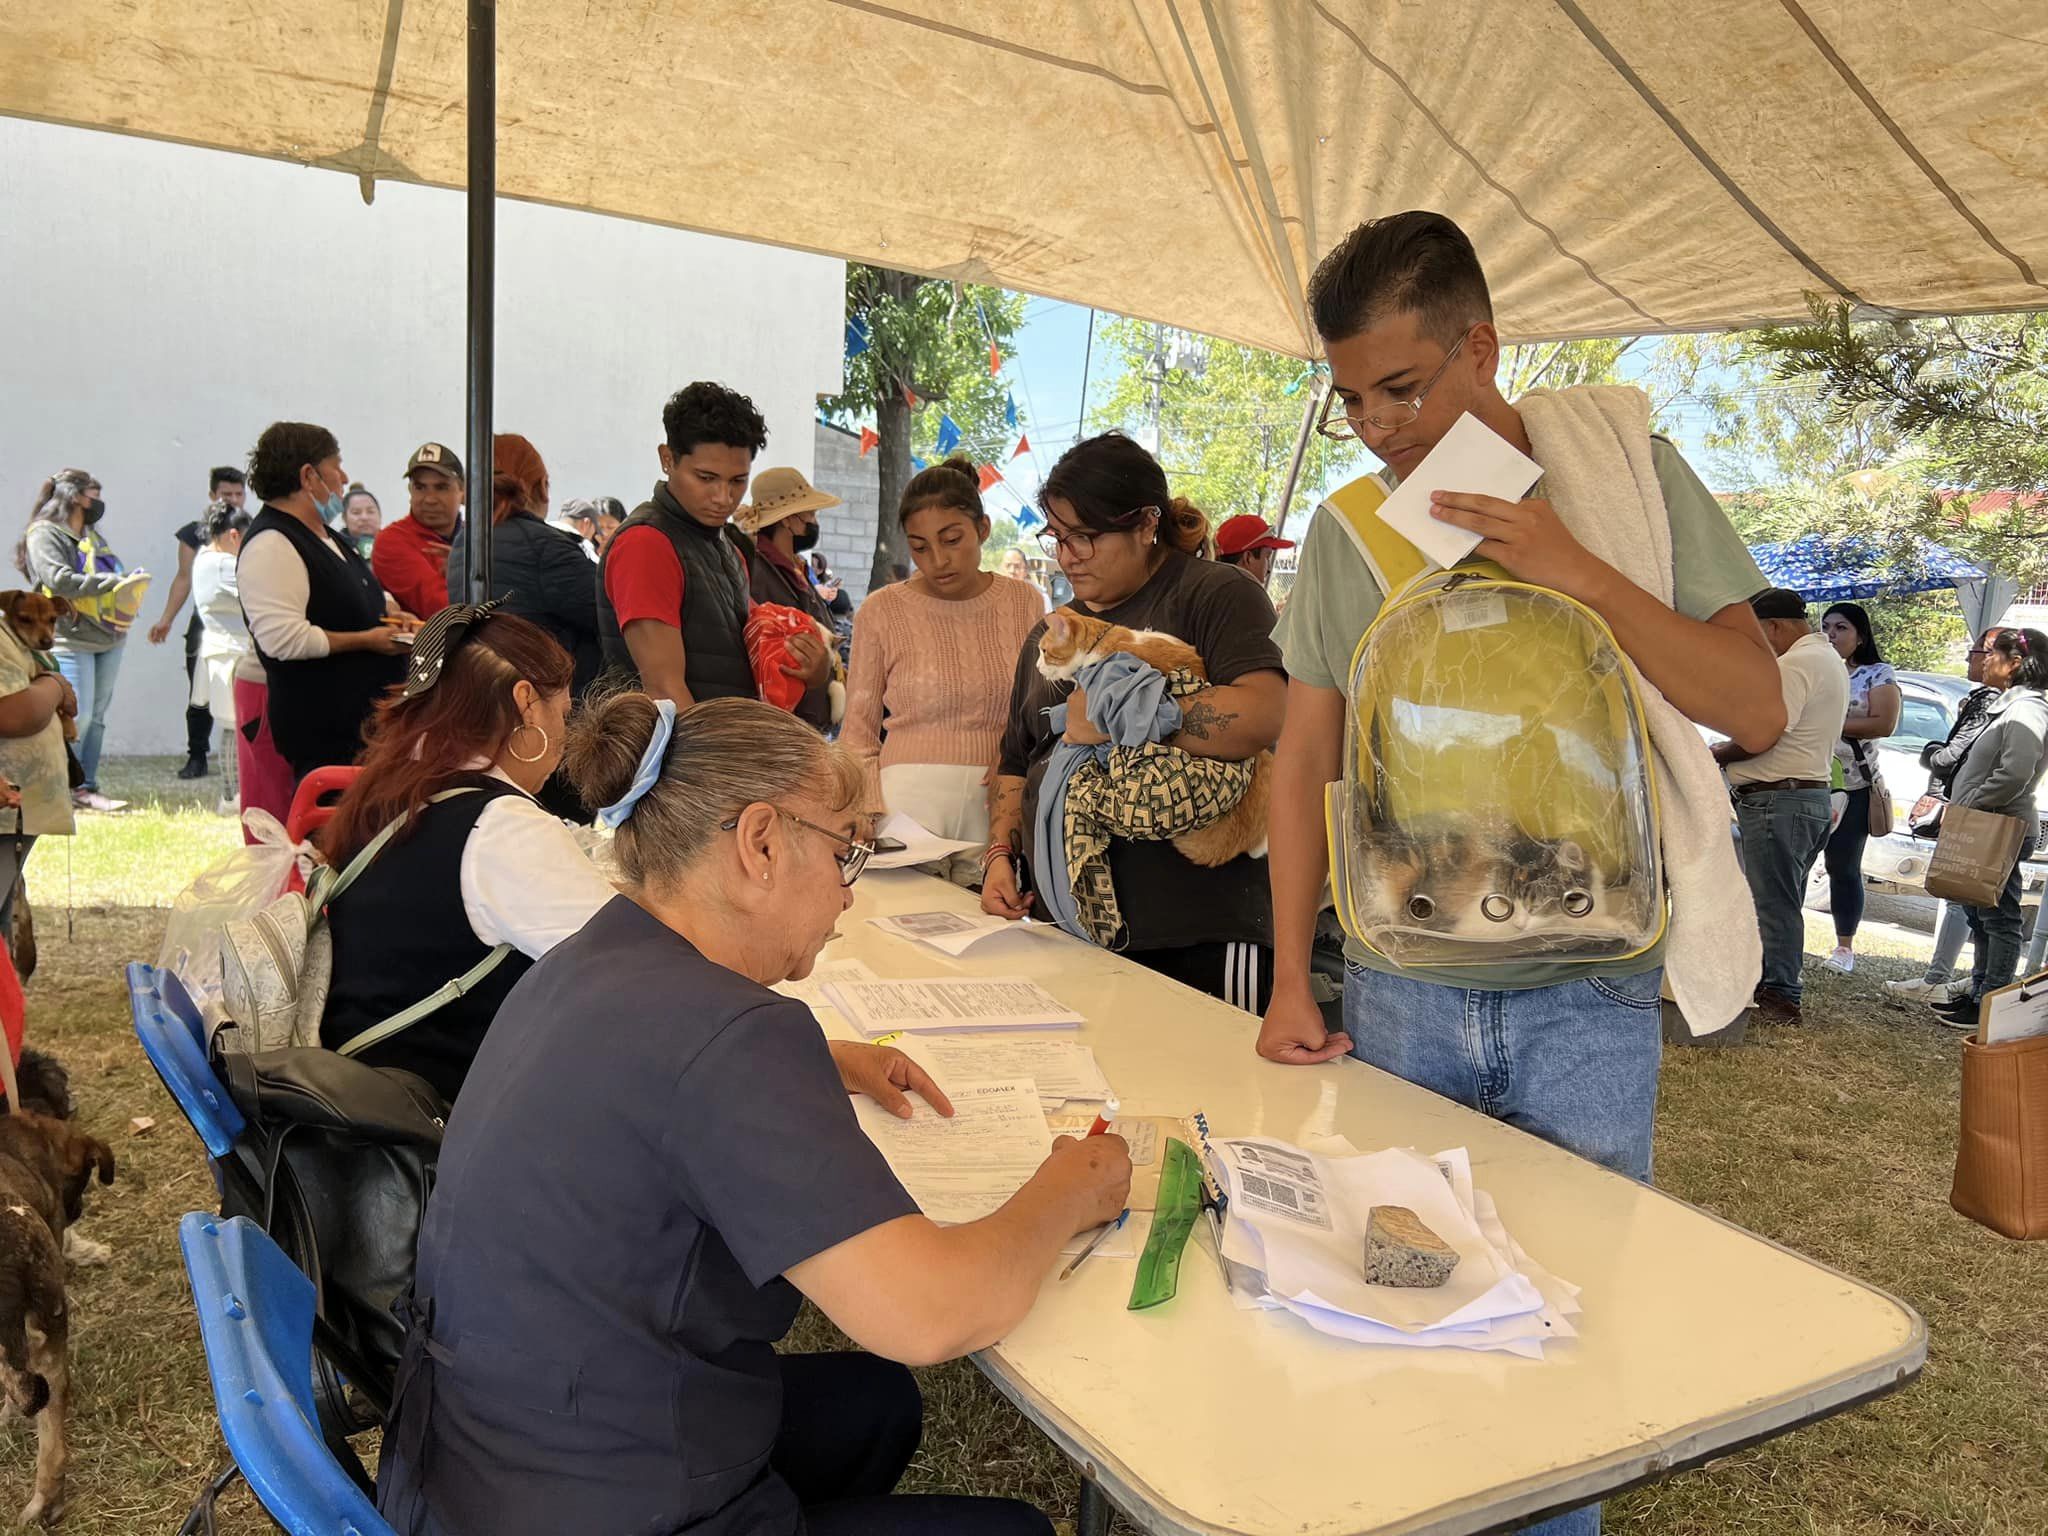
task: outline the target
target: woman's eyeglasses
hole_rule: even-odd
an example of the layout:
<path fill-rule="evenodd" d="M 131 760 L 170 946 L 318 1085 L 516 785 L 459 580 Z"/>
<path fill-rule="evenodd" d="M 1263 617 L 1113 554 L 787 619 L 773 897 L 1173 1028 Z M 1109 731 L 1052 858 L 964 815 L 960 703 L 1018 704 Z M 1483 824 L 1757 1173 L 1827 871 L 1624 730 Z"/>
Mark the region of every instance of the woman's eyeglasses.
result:
<path fill-rule="evenodd" d="M 1330 439 L 1342 441 L 1361 440 L 1361 423 L 1383 432 L 1394 431 L 1415 421 L 1421 414 L 1425 400 L 1472 333 L 1469 327 L 1453 346 L 1435 371 L 1410 400 L 1394 401 L 1376 411 L 1369 412 L 1343 404 L 1334 388 L 1326 397 L 1323 412 L 1316 427 L 1318 433 Z"/>
<path fill-rule="evenodd" d="M 855 883 L 876 851 L 872 843 L 852 838 L 806 820 L 777 806 L 777 813 L 793 823 L 824 836 L 840 847 L 834 856 L 839 868 L 841 886 L 849 887 Z M 724 832 L 736 831 L 740 817 L 734 816 L 721 824 L 720 830 Z"/>
<path fill-rule="evenodd" d="M 1104 535 L 1081 529 L 1067 534 L 1049 526 L 1036 535 L 1041 547 L 1048 557 L 1057 560 L 1063 547 L 1070 550 L 1077 559 L 1086 560 L 1092 557 L 1097 538 Z M 1161 515 L 1159 507 L 1147 506 L 1135 509 L 1124 518 L 1129 527 L 1114 530 L 1118 532 L 1134 531 L 1142 526 L 1148 517 L 1156 519 Z"/>

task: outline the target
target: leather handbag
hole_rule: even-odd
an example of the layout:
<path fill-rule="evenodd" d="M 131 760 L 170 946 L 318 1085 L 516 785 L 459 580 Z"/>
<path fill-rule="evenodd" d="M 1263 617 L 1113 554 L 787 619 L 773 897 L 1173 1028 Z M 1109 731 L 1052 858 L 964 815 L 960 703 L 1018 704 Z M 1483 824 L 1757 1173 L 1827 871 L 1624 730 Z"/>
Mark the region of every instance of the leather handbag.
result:
<path fill-rule="evenodd" d="M 324 1049 L 297 1047 L 251 1052 L 240 1049 L 240 1031 L 230 1023 L 215 1033 L 212 1063 L 249 1125 L 246 1133 L 266 1170 L 262 1210 L 238 1213 L 257 1219 L 316 1284 L 316 1307 L 334 1357 L 349 1364 L 343 1373 L 382 1414 L 402 1351 L 405 1332 L 391 1308 L 411 1287 L 418 1233 L 438 1159 L 448 1106 L 425 1080 L 398 1069 L 378 1068 Z"/>
<path fill-rule="evenodd" d="M 2048 1035 L 1984 1045 L 1973 1035 L 1963 1041 L 1959 1140 L 1950 1203 L 1960 1213 L 2011 1239 L 2048 1239 Z"/>

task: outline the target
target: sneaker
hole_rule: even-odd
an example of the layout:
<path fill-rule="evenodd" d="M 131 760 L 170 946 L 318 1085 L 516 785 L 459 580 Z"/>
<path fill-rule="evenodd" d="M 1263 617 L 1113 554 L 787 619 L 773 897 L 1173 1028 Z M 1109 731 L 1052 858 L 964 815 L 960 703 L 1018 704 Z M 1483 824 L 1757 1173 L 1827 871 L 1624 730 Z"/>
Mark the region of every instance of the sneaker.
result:
<path fill-rule="evenodd" d="M 1932 1012 L 1947 1027 L 1961 1031 L 1968 1032 L 1976 1030 L 1979 1023 L 1979 1001 L 1973 997 L 1966 995 L 1951 1002 L 1933 1007 Z"/>
<path fill-rule="evenodd" d="M 76 809 L 105 813 L 119 812 L 128 808 L 129 802 L 108 797 L 96 790 L 81 788 L 73 792 L 73 802 Z"/>
<path fill-rule="evenodd" d="M 1770 987 L 1760 987 L 1755 994 L 1752 1005 L 1758 1013 L 1758 1022 L 1762 1024 L 1795 1026 L 1803 1024 L 1803 1012 L 1799 1002 Z"/>
<path fill-rule="evenodd" d="M 1906 1002 L 1918 1002 L 1938 1006 L 1969 995 L 1971 986 L 1966 980 L 1931 982 L 1918 978 L 1907 980 L 1883 982 L 1884 991 L 1890 996 Z"/>
<path fill-rule="evenodd" d="M 206 777 L 209 771 L 207 757 L 203 754 L 196 754 L 189 757 L 182 767 L 176 772 L 176 777 L 181 780 L 191 780 Z"/>
<path fill-rule="evenodd" d="M 1845 975 L 1852 973 L 1855 965 L 1855 954 L 1848 946 L 1836 946 L 1823 962 L 1828 968 Z"/>

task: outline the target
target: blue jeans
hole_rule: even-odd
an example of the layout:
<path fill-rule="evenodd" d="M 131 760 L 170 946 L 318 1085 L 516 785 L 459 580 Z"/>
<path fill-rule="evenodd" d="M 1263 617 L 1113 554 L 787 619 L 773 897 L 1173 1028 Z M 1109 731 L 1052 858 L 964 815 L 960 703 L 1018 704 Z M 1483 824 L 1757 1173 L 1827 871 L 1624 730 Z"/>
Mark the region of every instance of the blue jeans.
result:
<path fill-rule="evenodd" d="M 1661 967 L 1634 977 L 1594 978 L 1520 991 L 1465 990 L 1377 972 L 1349 964 L 1343 1000 L 1345 1026 L 1357 1058 L 1637 1180 L 1649 1180 L 1658 1076 L 1661 1060 Z M 1601 1507 L 1596 1503 L 1526 1528 L 1521 1536 L 1599 1536 Z"/>
<path fill-rule="evenodd" d="M 59 649 L 54 652 L 58 668 L 77 696 L 79 736 L 77 750 L 84 777 L 81 789 L 98 790 L 97 769 L 105 733 L 105 722 L 123 657 L 124 645 L 118 644 L 108 650 L 96 653 Z"/>
<path fill-rule="evenodd" d="M 1973 995 L 1979 998 L 2014 981 L 2022 954 L 2024 923 L 2020 900 L 2022 881 L 2020 867 L 2033 848 L 2035 839 L 2031 831 L 2023 840 L 2017 857 L 2001 891 L 2000 901 L 1992 907 L 1965 907 L 1966 921 L 1974 944 Z"/>
<path fill-rule="evenodd" d="M 1741 835 L 1743 869 L 1754 900 L 1763 949 L 1762 985 L 1796 1003 L 1800 1000 L 1804 934 L 1803 903 L 1806 883 L 1814 862 L 1829 836 L 1830 806 L 1827 788 L 1737 793 L 1734 798 Z"/>

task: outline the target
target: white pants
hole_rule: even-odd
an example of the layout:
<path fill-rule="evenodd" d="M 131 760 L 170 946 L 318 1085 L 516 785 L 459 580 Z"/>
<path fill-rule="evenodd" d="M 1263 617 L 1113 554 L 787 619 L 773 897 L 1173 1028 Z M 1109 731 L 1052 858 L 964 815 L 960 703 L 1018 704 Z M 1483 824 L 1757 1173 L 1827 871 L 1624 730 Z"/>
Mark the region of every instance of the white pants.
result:
<path fill-rule="evenodd" d="M 985 767 L 939 764 L 899 764 L 880 768 L 879 781 L 887 810 L 907 815 L 938 837 L 975 843 L 975 849 L 920 868 L 964 887 L 980 884 L 979 850 L 987 845 L 989 829 Z"/>

